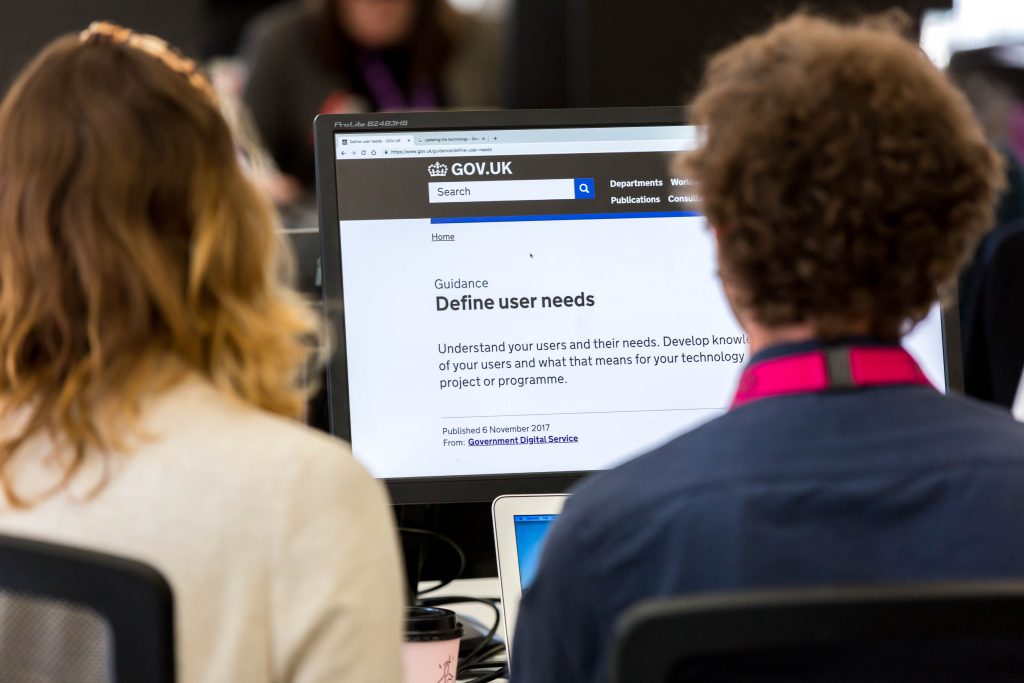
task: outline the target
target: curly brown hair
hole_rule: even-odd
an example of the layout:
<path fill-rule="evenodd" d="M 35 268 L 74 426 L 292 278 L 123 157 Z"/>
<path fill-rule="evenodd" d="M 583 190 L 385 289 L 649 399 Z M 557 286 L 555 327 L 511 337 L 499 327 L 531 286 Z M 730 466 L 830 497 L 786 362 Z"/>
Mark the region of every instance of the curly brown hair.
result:
<path fill-rule="evenodd" d="M 974 245 L 992 225 L 995 200 L 1002 183 L 1002 161 L 988 144 L 966 101 L 916 45 L 903 38 L 893 23 L 878 19 L 846 26 L 806 15 L 796 15 L 715 55 L 706 69 L 705 80 L 692 105 L 693 122 L 706 127 L 701 147 L 681 158 L 682 170 L 696 180 L 702 190 L 704 211 L 718 233 L 720 270 L 738 310 L 768 328 L 810 323 L 823 339 L 847 333 L 851 321 L 867 324 L 876 335 L 894 339 L 924 317 L 936 301 L 952 293 L 957 274 Z"/>

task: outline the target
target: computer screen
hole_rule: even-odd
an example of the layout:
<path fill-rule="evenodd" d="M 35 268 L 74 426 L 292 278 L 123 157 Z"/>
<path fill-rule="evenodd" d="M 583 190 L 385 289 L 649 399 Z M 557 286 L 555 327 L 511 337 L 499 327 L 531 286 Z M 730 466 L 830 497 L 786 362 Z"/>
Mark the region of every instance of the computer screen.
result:
<path fill-rule="evenodd" d="M 551 526 L 560 515 L 514 515 L 514 523 L 521 589 L 525 590 L 532 582 L 536 575 L 543 547 L 544 540 Z"/>
<path fill-rule="evenodd" d="M 333 129 L 333 178 L 338 220 L 325 238 L 325 278 L 338 278 L 340 348 L 331 374 L 332 412 L 336 432 L 350 438 L 355 454 L 375 477 L 390 480 L 461 482 L 478 478 L 591 471 L 615 466 L 725 412 L 747 358 L 747 338 L 734 319 L 716 276 L 713 236 L 700 212 L 697 187 L 672 169 L 675 155 L 697 144 L 698 130 L 675 123 L 557 126 L 496 125 L 504 115 L 492 112 L 489 127 L 375 132 L 349 127 Z M 912 333 L 907 344 L 935 385 L 946 388 L 941 315 L 938 309 Z"/>

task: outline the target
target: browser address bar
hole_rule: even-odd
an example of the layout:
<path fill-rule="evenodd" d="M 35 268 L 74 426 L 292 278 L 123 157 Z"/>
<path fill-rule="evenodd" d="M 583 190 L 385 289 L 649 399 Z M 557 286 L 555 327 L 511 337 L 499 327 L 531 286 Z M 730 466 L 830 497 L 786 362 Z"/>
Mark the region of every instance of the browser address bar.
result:
<path fill-rule="evenodd" d="M 429 203 L 491 202 L 582 199 L 594 199 L 594 178 L 563 178 L 557 179 L 481 181 L 428 182 Z"/>

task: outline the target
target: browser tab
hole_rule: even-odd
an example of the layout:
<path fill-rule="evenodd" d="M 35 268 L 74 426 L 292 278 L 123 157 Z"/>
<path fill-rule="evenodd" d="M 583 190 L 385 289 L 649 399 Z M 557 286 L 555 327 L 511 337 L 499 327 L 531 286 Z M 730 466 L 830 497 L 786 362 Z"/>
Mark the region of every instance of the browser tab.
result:
<path fill-rule="evenodd" d="M 526 155 L 575 154 L 579 153 L 604 154 L 631 152 L 672 152 L 691 148 L 697 139 L 687 126 L 661 126 L 636 129 L 608 128 L 583 129 L 568 131 L 534 130 L 485 131 L 455 131 L 447 132 L 386 135 L 369 133 L 338 136 L 337 158 L 342 159 L 353 155 L 343 146 L 354 145 L 370 150 L 376 149 L 378 155 L 390 158 L 414 158 L 456 156 Z"/>

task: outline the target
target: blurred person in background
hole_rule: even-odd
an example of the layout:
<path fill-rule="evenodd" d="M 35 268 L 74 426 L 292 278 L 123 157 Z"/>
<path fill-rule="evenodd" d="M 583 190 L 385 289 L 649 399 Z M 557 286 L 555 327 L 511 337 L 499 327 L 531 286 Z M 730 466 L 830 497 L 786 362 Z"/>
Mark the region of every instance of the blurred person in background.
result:
<path fill-rule="evenodd" d="M 21 75 L 0 105 L 0 450 L 0 533 L 104 551 L 148 563 L 166 576 L 174 592 L 177 664 L 181 683 L 398 683 L 403 599 L 397 543 L 385 492 L 353 459 L 348 446 L 297 423 L 309 392 L 302 378 L 315 353 L 320 323 L 286 280 L 288 260 L 273 208 L 251 182 L 213 86 L 196 65 L 158 39 L 109 24 L 94 24 L 84 33 L 55 40 Z"/>
<path fill-rule="evenodd" d="M 974 50 L 959 51 L 953 54 L 949 66 L 950 74 L 967 95 L 975 109 L 986 132 L 997 146 L 1013 151 L 1017 159 L 1024 159 L 1024 43 L 993 46 Z"/>
<path fill-rule="evenodd" d="M 315 183 L 312 125 L 315 116 L 324 113 L 371 112 L 495 106 L 498 100 L 498 41 L 493 27 L 455 11 L 445 0 L 313 0 L 290 3 L 259 16 L 248 29 L 243 51 L 250 70 L 244 96 L 266 145 L 290 186 L 278 189 L 276 200 L 285 204 L 311 196 Z"/>
<path fill-rule="evenodd" d="M 954 53 L 948 72 L 968 97 L 988 137 L 1004 156 L 1007 170 L 1005 188 L 999 199 L 994 228 L 982 241 L 960 279 L 960 310 L 966 392 L 971 396 L 1010 408 L 1013 402 L 1024 363 L 1024 220 L 1024 171 L 1021 160 L 1024 149 L 1024 45 L 1006 45 Z"/>
<path fill-rule="evenodd" d="M 975 262 L 977 284 L 969 308 L 971 323 L 964 341 L 964 357 L 965 389 L 969 395 L 1009 408 L 1017 395 L 1021 374 L 1024 369 L 1024 220 L 999 226 L 998 240 L 985 244 L 989 248 L 980 250 Z"/>

